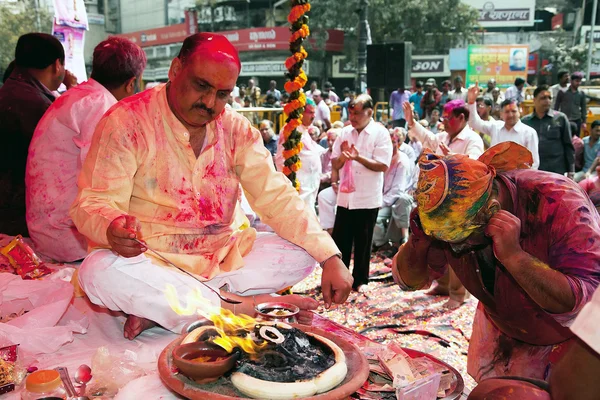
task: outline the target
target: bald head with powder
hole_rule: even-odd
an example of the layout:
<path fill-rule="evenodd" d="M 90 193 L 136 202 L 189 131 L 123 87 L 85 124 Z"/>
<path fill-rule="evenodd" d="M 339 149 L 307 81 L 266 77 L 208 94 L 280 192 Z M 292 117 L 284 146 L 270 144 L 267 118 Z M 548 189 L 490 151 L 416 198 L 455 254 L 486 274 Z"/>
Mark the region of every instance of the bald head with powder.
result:
<path fill-rule="evenodd" d="M 204 126 L 220 115 L 227 103 L 228 96 L 235 86 L 241 68 L 241 64 L 236 49 L 224 36 L 211 33 L 198 33 L 185 39 L 180 53 L 172 62 L 169 72 L 169 85 L 167 95 L 169 106 L 176 116 L 188 129 L 192 129 Z"/>

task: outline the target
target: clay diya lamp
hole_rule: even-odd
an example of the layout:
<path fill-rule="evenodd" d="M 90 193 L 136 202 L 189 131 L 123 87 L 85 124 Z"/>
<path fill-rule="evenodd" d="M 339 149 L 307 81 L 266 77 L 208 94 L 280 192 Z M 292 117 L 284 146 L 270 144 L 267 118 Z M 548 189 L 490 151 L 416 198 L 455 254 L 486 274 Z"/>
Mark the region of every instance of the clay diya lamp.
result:
<path fill-rule="evenodd" d="M 283 302 L 268 302 L 264 303 L 261 303 L 254 308 L 258 315 L 257 320 L 268 321 L 291 323 L 297 323 L 297 316 L 300 311 L 298 307 L 292 304 Z"/>
<path fill-rule="evenodd" d="M 189 343 L 180 345 L 173 350 L 173 361 L 182 374 L 193 380 L 199 384 L 205 384 L 213 382 L 217 380 L 223 375 L 234 367 L 240 355 L 238 352 L 229 353 L 217 345 L 210 342 L 202 341 Z"/>

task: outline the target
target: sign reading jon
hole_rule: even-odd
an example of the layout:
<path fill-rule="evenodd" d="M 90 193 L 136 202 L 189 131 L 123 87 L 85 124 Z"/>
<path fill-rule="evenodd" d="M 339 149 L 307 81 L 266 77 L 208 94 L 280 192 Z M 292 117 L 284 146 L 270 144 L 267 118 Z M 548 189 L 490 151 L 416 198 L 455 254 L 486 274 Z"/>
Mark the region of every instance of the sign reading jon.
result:
<path fill-rule="evenodd" d="M 489 79 L 493 78 L 496 80 L 498 87 L 507 88 L 514 84 L 514 80 L 518 77 L 527 78 L 528 56 L 529 49 L 527 45 L 470 45 L 468 49 L 468 62 L 466 75 L 467 81 L 467 86 L 474 84 L 477 80 L 480 84 L 485 84 Z"/>
<path fill-rule="evenodd" d="M 438 55 L 416 56 L 412 55 L 412 62 L 411 77 L 441 77 L 450 76 L 450 73 L 448 65 L 448 55 Z"/>
<path fill-rule="evenodd" d="M 502 27 L 525 26 L 534 26 L 534 20 L 535 0 L 461 0 L 465 3 L 475 8 L 479 11 L 479 16 L 478 23 L 483 27 Z"/>

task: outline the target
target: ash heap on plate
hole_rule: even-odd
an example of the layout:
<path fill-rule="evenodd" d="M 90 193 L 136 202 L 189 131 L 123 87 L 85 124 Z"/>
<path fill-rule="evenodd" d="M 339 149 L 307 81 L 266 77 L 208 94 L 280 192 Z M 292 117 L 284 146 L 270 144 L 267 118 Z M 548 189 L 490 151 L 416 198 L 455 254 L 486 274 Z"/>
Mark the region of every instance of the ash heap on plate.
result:
<path fill-rule="evenodd" d="M 253 398 L 286 399 L 310 396 L 331 390 L 343 381 L 347 373 L 347 367 L 344 353 L 336 344 L 321 336 L 308 332 L 306 333 L 287 324 L 264 321 L 244 329 L 238 330 L 234 333 L 227 333 L 227 344 L 223 344 L 223 331 L 210 325 L 198 328 L 192 332 L 183 340 L 182 345 L 197 342 L 211 342 L 220 346 L 230 354 L 240 353 L 231 375 L 231 382 L 242 393 Z M 232 346 L 227 345 L 232 342 L 236 344 Z"/>

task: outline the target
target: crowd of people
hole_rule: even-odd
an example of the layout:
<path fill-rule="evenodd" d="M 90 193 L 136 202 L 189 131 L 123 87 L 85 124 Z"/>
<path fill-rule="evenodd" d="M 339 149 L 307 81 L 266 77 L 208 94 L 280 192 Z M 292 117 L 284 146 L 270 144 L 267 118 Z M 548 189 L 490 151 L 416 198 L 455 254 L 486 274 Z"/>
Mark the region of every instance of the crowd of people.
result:
<path fill-rule="evenodd" d="M 172 60 L 168 83 L 139 91 L 147 57 L 140 47 L 126 39 L 111 37 L 95 47 L 90 80 L 76 85 L 64 69 L 65 54 L 62 45 L 51 35 L 32 33 L 18 38 L 13 67 L 0 90 L 0 127 L 7 151 L 0 164 L 0 232 L 30 236 L 36 252 L 59 263 L 82 260 L 77 281 L 92 303 L 128 315 L 123 335 L 130 340 L 155 324 L 178 333 L 192 318 L 175 314 L 163 293 L 167 284 L 174 286 L 182 303 L 189 292 L 199 290 L 211 305 L 251 315 L 255 305 L 310 275 L 318 262 L 322 268 L 321 289 L 325 306 L 345 302 L 351 290 L 361 292 L 368 283 L 372 251 L 383 252 L 396 283 L 404 290 L 430 289 L 430 294 L 450 294 L 449 307 L 459 307 L 470 293 L 479 300 L 468 357 L 468 371 L 481 385 L 474 393 L 482 397 L 499 386 L 489 380 L 509 376 L 529 382 L 549 382 L 556 399 L 573 385 L 585 386 L 578 399 L 595 398 L 599 384 L 591 373 L 572 377 L 573 365 L 598 368 L 598 331 L 593 324 L 600 310 L 600 252 L 599 181 L 600 121 L 593 122 L 589 137 L 579 138 L 588 116 L 579 73 L 561 73 L 557 86 L 538 86 L 533 93 L 534 112 L 520 118 L 524 79 L 502 93 L 491 79 L 483 93 L 478 85 L 465 89 L 461 78 L 443 82 L 441 92 L 433 79 L 417 83 L 415 94 L 400 88 L 390 97 L 393 118 L 387 126 L 376 121 L 372 97 L 345 91 L 340 99 L 329 83 L 321 90 L 311 83 L 298 132 L 302 133 L 298 193 L 282 173 L 286 152 L 282 137 L 270 120 L 256 121 L 259 128 L 234 108 L 259 105 L 262 93 L 251 79 L 246 87 L 235 87 L 242 66 L 234 46 L 222 35 L 201 32 L 186 38 L 179 54 Z M 147 252 L 153 248 L 179 267 L 205 281 L 210 290 Z M 264 101 L 274 107 L 286 102 L 286 97 L 272 81 Z M 281 298 L 304 309 L 316 309 L 317 301 L 293 294 Z M 331 105 L 342 106 L 342 121 L 331 122 Z M 257 231 L 256 216 L 274 232 Z M 514 390 L 515 381 L 506 380 L 501 384 Z M 64 82 L 67 91 L 55 93 Z"/>

